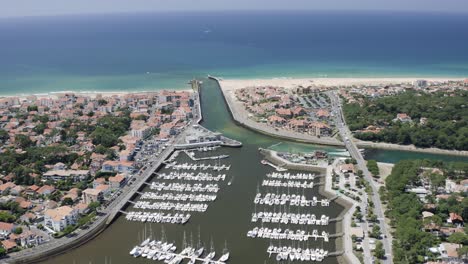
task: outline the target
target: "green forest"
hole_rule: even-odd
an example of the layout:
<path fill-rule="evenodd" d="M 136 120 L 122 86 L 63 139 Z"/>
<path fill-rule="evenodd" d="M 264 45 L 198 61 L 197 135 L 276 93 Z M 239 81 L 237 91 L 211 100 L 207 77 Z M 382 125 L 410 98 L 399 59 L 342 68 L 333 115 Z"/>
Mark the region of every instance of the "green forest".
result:
<path fill-rule="evenodd" d="M 445 149 L 468 150 L 468 91 L 457 91 L 450 94 L 439 92 L 430 94 L 413 91 L 409 91 L 393 96 L 377 98 L 362 98 L 363 103 L 350 103 L 344 104 L 343 109 L 347 124 L 352 131 L 355 131 L 355 137 L 362 140 L 402 144 L 406 145 L 411 144 L 421 148 L 435 147 Z M 398 121 L 394 121 L 398 113 L 405 113 L 411 117 L 413 121 L 405 123 Z M 371 125 L 376 126 L 384 129 L 377 133 L 367 132 L 363 133 L 358 131 L 366 128 Z M 426 118 L 427 120 L 424 124 L 420 123 L 421 118 Z"/>
<path fill-rule="evenodd" d="M 468 237 L 465 230 L 465 234 L 461 233 L 445 238 L 440 238 L 422 230 L 424 223 L 422 218 L 423 204 L 414 193 L 404 192 L 407 186 L 419 183 L 422 167 L 436 167 L 440 168 L 444 171 L 444 175 L 456 181 L 464 178 L 468 171 L 468 163 L 444 163 L 437 161 L 403 160 L 397 163 L 386 180 L 386 192 L 384 196 L 386 197 L 387 209 L 386 215 L 390 218 L 394 236 L 393 249 L 395 263 L 425 263 L 425 257 L 434 258 L 438 257 L 427 250 L 432 247 L 445 240 L 463 244 L 462 252 L 467 252 L 467 247 Z M 432 220 L 442 225 L 451 211 L 460 214 L 464 219 L 468 219 L 468 197 L 462 197 L 460 202 L 456 196 L 452 195 L 449 199 L 436 201 L 434 196 L 427 197 L 429 202 L 437 203 Z M 464 236 L 460 239 L 455 236 Z"/>

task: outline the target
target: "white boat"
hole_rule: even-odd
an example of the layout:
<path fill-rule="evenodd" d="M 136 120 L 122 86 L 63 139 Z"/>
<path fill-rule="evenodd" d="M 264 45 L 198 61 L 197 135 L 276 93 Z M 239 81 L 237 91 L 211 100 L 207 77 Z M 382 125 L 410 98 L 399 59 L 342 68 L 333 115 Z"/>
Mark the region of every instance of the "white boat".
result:
<path fill-rule="evenodd" d="M 224 262 L 228 260 L 229 258 L 229 252 L 226 253 L 219 258 L 219 261 Z"/>

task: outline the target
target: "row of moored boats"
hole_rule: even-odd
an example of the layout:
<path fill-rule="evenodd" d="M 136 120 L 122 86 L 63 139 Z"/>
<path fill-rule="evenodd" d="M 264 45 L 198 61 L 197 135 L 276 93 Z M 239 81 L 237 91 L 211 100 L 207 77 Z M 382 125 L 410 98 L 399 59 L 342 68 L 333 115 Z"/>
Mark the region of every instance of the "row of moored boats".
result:
<path fill-rule="evenodd" d="M 161 261 L 170 264 L 179 264 L 183 262 L 183 260 L 189 260 L 188 264 L 193 264 L 198 261 L 204 264 L 224 264 L 229 258 L 229 252 L 226 252 L 217 259 L 215 251 L 210 252 L 204 256 L 205 251 L 203 247 L 198 248 L 194 248 L 189 246 L 184 248 L 181 252 L 177 253 L 177 247 L 172 243 L 171 243 L 147 239 L 139 245 L 135 247 L 128 253 L 134 257 L 138 257 Z"/>
<path fill-rule="evenodd" d="M 312 233 L 299 229 L 295 231 L 287 229 L 283 230 L 279 228 L 255 227 L 255 228 L 247 232 L 247 237 L 254 238 L 261 238 L 277 240 L 283 240 L 304 241 L 308 241 L 310 237 L 316 240 L 320 238 L 324 239 L 325 243 L 329 241 L 329 235 L 326 231 L 322 231 L 320 234 L 318 230 L 313 230 Z"/>
<path fill-rule="evenodd" d="M 288 224 L 311 225 L 328 225 L 329 221 L 329 216 L 322 215 L 318 220 L 315 214 L 304 214 L 284 213 L 262 212 L 257 213 L 253 213 L 252 216 L 251 221 L 255 223 L 255 222 L 260 221 L 263 223 L 275 223 Z"/>
<path fill-rule="evenodd" d="M 189 193 L 191 194 L 181 193 L 171 193 L 151 192 L 144 192 L 140 198 L 144 200 L 151 200 L 174 201 L 197 202 L 206 202 L 215 201 L 218 195 L 214 194 L 197 194 Z"/>
<path fill-rule="evenodd" d="M 314 188 L 314 182 L 312 181 L 293 181 L 289 180 L 285 181 L 279 180 L 263 180 L 262 182 L 262 186 L 279 187 L 297 188 L 301 188 L 308 189 Z"/>
<path fill-rule="evenodd" d="M 196 174 L 193 172 L 181 172 L 173 171 L 169 173 L 163 173 L 157 174 L 157 179 L 166 180 L 174 180 L 195 181 L 224 181 L 226 177 L 226 174 L 221 174 L 214 176 L 211 173 L 199 172 Z"/>
<path fill-rule="evenodd" d="M 289 194 L 283 194 L 267 193 L 263 196 L 261 193 L 257 193 L 256 197 L 254 199 L 254 204 L 267 205 L 279 205 L 302 206 L 300 207 L 316 206 L 318 203 L 322 206 L 329 206 L 330 201 L 326 198 L 319 200 L 314 196 L 312 200 L 308 200 L 305 195 Z"/>
<path fill-rule="evenodd" d="M 314 180 L 315 178 L 315 174 L 311 173 L 298 173 L 294 174 L 289 172 L 270 172 L 272 173 L 268 173 L 267 176 L 269 178 L 278 179 L 297 180 Z"/>

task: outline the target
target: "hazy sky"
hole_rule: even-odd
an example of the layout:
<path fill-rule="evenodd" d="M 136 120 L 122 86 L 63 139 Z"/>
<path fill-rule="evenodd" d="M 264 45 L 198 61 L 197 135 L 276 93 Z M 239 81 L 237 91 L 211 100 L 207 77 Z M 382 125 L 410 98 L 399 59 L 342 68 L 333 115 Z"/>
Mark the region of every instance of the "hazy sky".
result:
<path fill-rule="evenodd" d="M 105 13 L 137 12 L 146 11 L 174 11 L 217 10 L 255 10 L 270 9 L 323 10 L 390 10 L 423 11 L 460 12 L 468 13 L 468 0 L 0 0 L 0 17 L 34 16 L 51 15 L 78 14 Z"/>

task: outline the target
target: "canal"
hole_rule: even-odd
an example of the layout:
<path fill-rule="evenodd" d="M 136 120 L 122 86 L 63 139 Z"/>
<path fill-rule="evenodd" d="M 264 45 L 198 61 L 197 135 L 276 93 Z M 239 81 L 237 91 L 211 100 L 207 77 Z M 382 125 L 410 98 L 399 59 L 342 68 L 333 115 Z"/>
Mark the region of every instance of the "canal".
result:
<path fill-rule="evenodd" d="M 250 222 L 252 212 L 261 208 L 254 208 L 253 199 L 258 190 L 262 180 L 271 169 L 259 163 L 262 158 L 258 151 L 259 147 L 268 147 L 274 145 L 276 149 L 299 152 L 319 149 L 334 152 L 342 151 L 342 149 L 291 142 L 262 135 L 239 126 L 232 121 L 216 82 L 209 80 L 204 80 L 202 91 L 202 106 L 204 119 L 202 124 L 209 129 L 220 132 L 243 143 L 243 148 L 221 148 L 210 154 L 223 153 L 231 156 L 222 162 L 232 164 L 231 170 L 225 172 L 230 180 L 234 177 L 232 185 L 227 187 L 227 182 L 220 184 L 217 200 L 211 203 L 206 213 L 192 213 L 192 217 L 187 224 L 181 225 L 129 222 L 122 216 L 96 238 L 82 246 L 44 262 L 52 264 L 75 263 L 111 263 L 115 264 L 142 263 L 163 263 L 150 260 L 131 257 L 128 252 L 137 244 L 141 242 L 143 236 L 151 234 L 156 238 L 160 238 L 163 229 L 168 241 L 174 241 L 180 250 L 185 233 L 188 243 L 191 239 L 195 243 L 200 240 L 206 248 L 210 248 L 210 240 L 214 241 L 217 257 L 221 253 L 226 242 L 231 255 L 230 263 L 247 264 L 276 263 L 275 259 L 269 259 L 266 250 L 269 244 L 268 240 L 247 238 L 246 233 L 255 226 L 261 226 Z M 415 153 L 398 152 L 387 155 L 379 151 L 370 151 L 367 155 L 380 161 L 393 162 L 401 158 L 418 158 L 419 154 Z M 333 218 L 339 215 L 343 208 L 333 202 L 329 207 L 312 207 L 309 212 L 318 215 L 325 214 Z M 335 240 L 331 239 L 328 243 L 320 240 L 308 242 L 309 248 L 322 247 L 330 251 L 335 251 Z M 320 231 L 325 230 L 331 234 L 336 233 L 336 226 L 331 224 L 327 226 L 309 226 L 307 230 L 317 229 Z M 318 186 L 307 192 L 308 198 L 315 196 L 321 198 L 318 192 Z M 431 155 L 424 155 L 423 158 L 440 158 L 447 159 L 447 156 Z M 337 263 L 336 258 L 329 257 L 322 263 Z M 181 154 L 179 158 L 181 162 L 188 162 L 188 157 Z M 267 190 L 261 187 L 262 192 Z M 134 210 L 130 207 L 127 211 Z M 290 242 L 282 245 L 290 245 Z"/>

